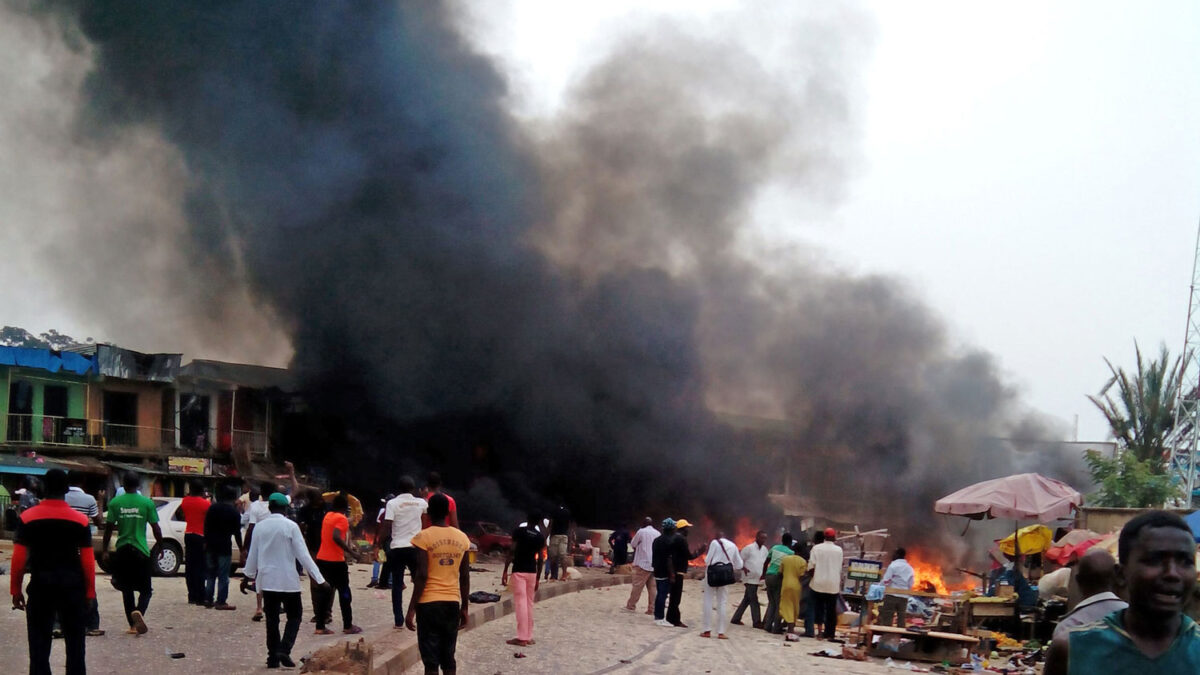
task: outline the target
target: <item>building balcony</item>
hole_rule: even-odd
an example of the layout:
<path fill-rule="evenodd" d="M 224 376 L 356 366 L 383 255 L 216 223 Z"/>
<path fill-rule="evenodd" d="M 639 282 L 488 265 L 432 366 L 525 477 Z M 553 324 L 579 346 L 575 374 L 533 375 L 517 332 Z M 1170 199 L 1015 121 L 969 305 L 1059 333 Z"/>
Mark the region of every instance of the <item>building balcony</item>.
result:
<path fill-rule="evenodd" d="M 12 446 L 38 446 L 67 449 L 98 449 L 146 453 L 184 453 L 192 455 L 210 455 L 242 450 L 251 459 L 260 460 L 269 458 L 269 434 L 264 431 L 234 429 L 218 433 L 214 429 L 187 442 L 177 443 L 177 429 L 171 428 L 116 424 L 105 420 L 72 418 L 26 414 L 7 414 L 4 434 L 0 438 L 0 444 Z"/>

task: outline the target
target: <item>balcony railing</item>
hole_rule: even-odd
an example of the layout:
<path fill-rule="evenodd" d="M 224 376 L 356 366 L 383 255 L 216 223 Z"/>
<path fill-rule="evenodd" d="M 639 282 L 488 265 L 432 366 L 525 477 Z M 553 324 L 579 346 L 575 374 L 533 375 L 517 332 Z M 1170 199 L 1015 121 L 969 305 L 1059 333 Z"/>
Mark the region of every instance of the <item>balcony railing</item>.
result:
<path fill-rule="evenodd" d="M 251 459 L 267 459 L 269 455 L 269 438 L 267 433 L 258 431 L 236 430 L 232 432 L 233 448 L 235 452 L 245 451 Z"/>
<path fill-rule="evenodd" d="M 125 448 L 147 450 L 177 450 L 182 452 L 206 454 L 216 449 L 227 451 L 237 449 L 246 451 L 252 459 L 266 459 L 269 455 L 269 435 L 264 431 L 232 430 L 232 448 L 230 448 L 230 432 L 218 433 L 214 430 L 197 438 L 176 440 L 176 429 L 170 428 L 115 424 L 104 420 L 69 418 L 44 415 L 7 414 L 7 429 L 0 442 L 35 445 Z M 221 438 L 225 441 L 219 445 L 212 440 Z"/>

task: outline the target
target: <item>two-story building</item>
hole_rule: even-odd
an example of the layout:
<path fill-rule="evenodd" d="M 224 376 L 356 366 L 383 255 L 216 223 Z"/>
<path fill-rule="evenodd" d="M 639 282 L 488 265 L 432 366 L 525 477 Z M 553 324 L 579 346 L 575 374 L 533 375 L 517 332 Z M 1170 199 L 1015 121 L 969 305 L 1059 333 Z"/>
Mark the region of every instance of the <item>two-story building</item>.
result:
<path fill-rule="evenodd" d="M 65 351 L 0 346 L 0 486 L 14 492 L 23 477 L 54 465 L 87 474 L 89 492 L 111 495 L 120 474 L 130 470 L 142 473 L 144 494 L 179 497 L 192 477 L 213 481 L 228 476 L 262 477 L 279 473 L 272 461 L 272 450 L 279 436 L 281 413 L 293 398 L 293 379 L 288 370 L 199 359 L 181 367 L 181 354 L 146 354 L 107 344 L 91 344 Z"/>

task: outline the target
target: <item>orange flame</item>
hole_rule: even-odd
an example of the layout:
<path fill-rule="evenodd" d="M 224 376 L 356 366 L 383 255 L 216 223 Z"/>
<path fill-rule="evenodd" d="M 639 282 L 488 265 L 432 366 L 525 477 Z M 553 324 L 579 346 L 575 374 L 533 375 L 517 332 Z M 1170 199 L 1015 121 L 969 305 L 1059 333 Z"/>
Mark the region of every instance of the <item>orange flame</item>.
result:
<path fill-rule="evenodd" d="M 726 532 L 726 538 L 734 542 L 739 550 L 754 542 L 757 529 L 749 518 L 742 517 L 737 520 L 735 530 L 731 536 Z M 710 542 L 717 535 L 717 528 L 714 522 L 706 517 L 701 517 L 697 525 L 696 529 L 703 534 L 705 542 Z M 689 562 L 689 566 L 696 567 L 706 566 L 705 556 L 703 555 Z"/>
<path fill-rule="evenodd" d="M 930 588 L 940 594 L 948 594 L 954 591 L 974 589 L 974 584 L 970 581 L 965 581 L 954 583 L 947 583 L 943 574 L 942 567 L 937 563 L 933 562 L 931 557 L 918 550 L 910 550 L 905 558 L 914 569 L 914 591 L 926 591 Z"/>

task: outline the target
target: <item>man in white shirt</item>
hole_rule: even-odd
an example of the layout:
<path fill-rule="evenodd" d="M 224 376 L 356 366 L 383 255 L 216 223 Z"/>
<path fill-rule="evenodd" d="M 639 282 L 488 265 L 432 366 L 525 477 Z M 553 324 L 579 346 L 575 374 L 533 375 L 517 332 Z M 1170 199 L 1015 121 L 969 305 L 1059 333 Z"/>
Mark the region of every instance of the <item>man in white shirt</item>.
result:
<path fill-rule="evenodd" d="M 822 539 L 811 549 L 809 565 L 814 570 L 810 588 L 815 607 L 815 619 L 823 624 L 823 637 L 828 640 L 834 638 L 837 624 L 837 598 L 842 589 L 842 571 L 843 551 L 834 541 L 837 532 L 832 528 L 828 528 L 813 539 Z"/>
<path fill-rule="evenodd" d="M 716 607 L 718 639 L 727 639 L 725 633 L 726 615 L 729 602 L 728 597 L 729 585 L 714 587 L 709 584 L 707 576 L 703 584 L 702 613 L 703 632 L 699 636 L 706 638 L 711 636 L 712 620 L 715 600 Z M 726 538 L 719 532 L 717 536 L 710 544 L 705 558 L 706 570 L 711 565 L 721 563 L 729 563 L 735 571 L 743 569 L 745 564 L 735 544 Z"/>
<path fill-rule="evenodd" d="M 1099 621 L 1112 612 L 1127 608 L 1128 604 L 1120 599 L 1112 592 L 1116 582 L 1116 561 L 1111 554 L 1104 550 L 1094 547 L 1081 556 L 1075 570 L 1074 577 L 1084 599 L 1061 619 L 1053 634 L 1053 640 L 1064 640 L 1072 628 Z"/>
<path fill-rule="evenodd" d="M 254 580 L 256 589 L 263 600 L 266 618 L 267 668 L 296 667 L 290 656 L 301 622 L 302 608 L 301 590 L 297 562 L 301 565 L 311 578 L 328 594 L 331 590 L 310 554 L 298 525 L 284 516 L 289 506 L 288 498 L 280 493 L 272 493 L 267 500 L 269 515 L 258 522 L 243 572 L 243 591 L 248 580 Z M 281 610 L 286 614 L 286 623 L 282 637 L 279 631 L 279 621 Z"/>
<path fill-rule="evenodd" d="M 763 624 L 761 620 L 759 598 L 759 588 L 762 583 L 762 574 L 769 551 L 765 545 L 767 541 L 767 533 L 761 530 L 756 533 L 755 541 L 744 547 L 740 552 L 743 563 L 743 581 L 745 589 L 744 596 L 734 613 L 731 623 L 735 625 L 744 625 L 741 620 L 745 610 L 749 607 L 754 628 L 762 628 Z"/>
<path fill-rule="evenodd" d="M 69 475 L 70 484 L 64 500 L 72 509 L 82 514 L 90 520 L 90 531 L 94 535 L 99 527 L 104 523 L 96 499 L 82 489 L 83 475 L 73 470 Z M 99 628 L 100 623 L 97 600 L 93 598 L 89 601 L 90 605 L 88 615 L 86 636 L 104 636 L 104 631 Z"/>
<path fill-rule="evenodd" d="M 905 558 L 906 550 L 902 547 L 896 549 L 893 555 L 893 559 L 886 570 L 881 582 L 886 589 L 884 598 L 880 607 L 879 620 L 879 625 L 890 626 L 895 625 L 901 628 L 906 628 L 906 615 L 908 599 L 908 595 L 891 593 L 894 590 L 911 590 L 915 580 L 914 570 Z"/>
<path fill-rule="evenodd" d="M 410 476 L 400 476 L 398 495 L 386 503 L 378 539 L 387 540 L 388 560 L 391 572 L 391 595 L 395 630 L 403 630 L 405 623 L 405 611 L 403 603 L 403 575 L 406 568 L 410 570 L 410 579 L 417 571 L 419 550 L 412 545 L 412 538 L 422 530 L 422 516 L 428 511 L 428 502 L 414 495 L 416 489 L 415 480 Z"/>
<path fill-rule="evenodd" d="M 660 536 L 660 532 L 653 527 L 653 521 L 649 516 L 643 519 L 643 527 L 636 532 L 629 545 L 635 550 L 632 563 L 633 573 L 633 582 L 631 592 L 624 609 L 635 612 L 637 603 L 644 587 L 648 595 L 648 603 L 646 614 L 654 615 L 653 609 L 656 597 L 656 585 L 653 574 L 652 555 L 652 543 Z"/>

